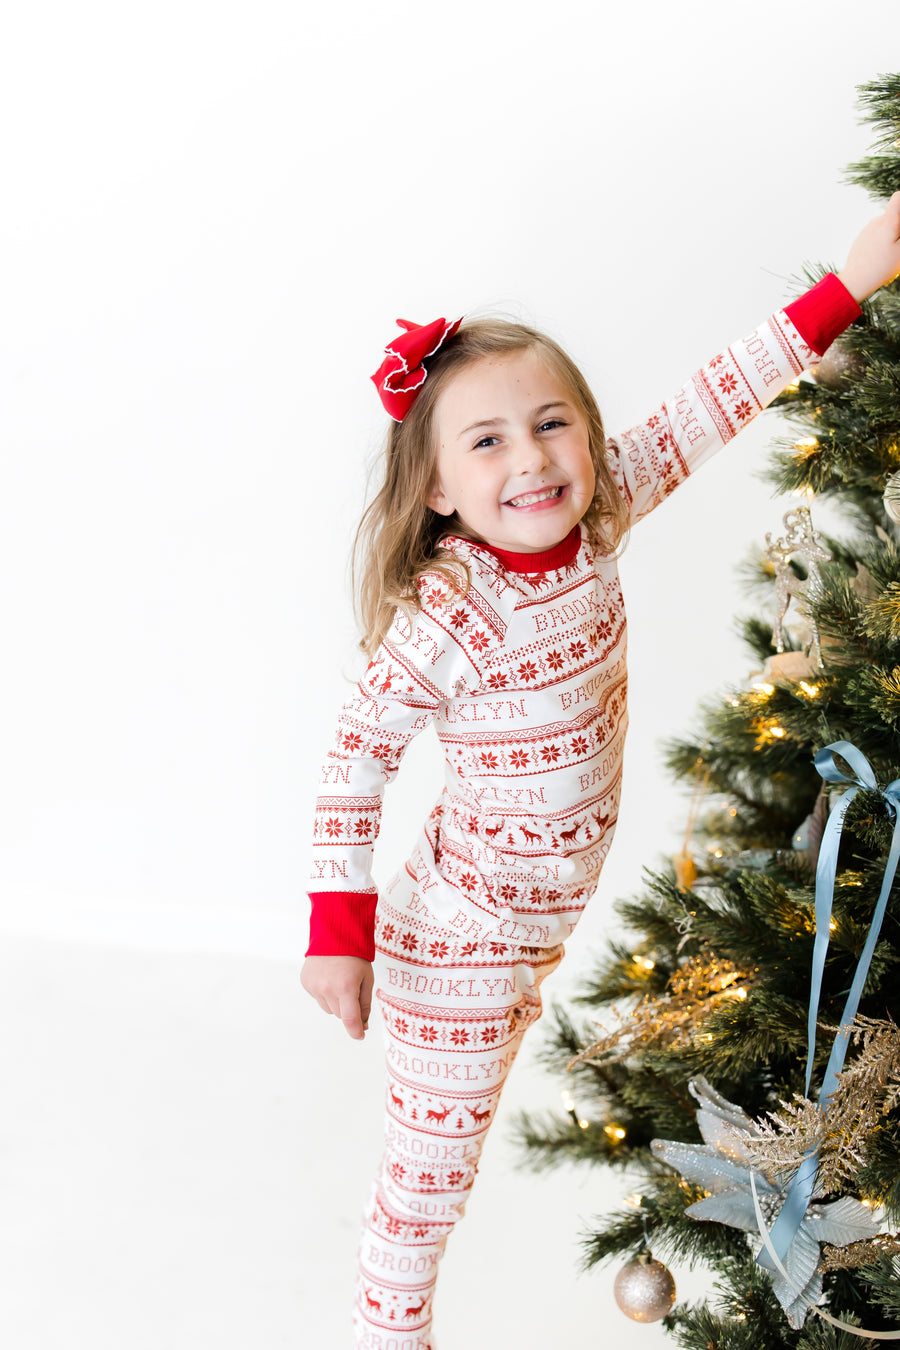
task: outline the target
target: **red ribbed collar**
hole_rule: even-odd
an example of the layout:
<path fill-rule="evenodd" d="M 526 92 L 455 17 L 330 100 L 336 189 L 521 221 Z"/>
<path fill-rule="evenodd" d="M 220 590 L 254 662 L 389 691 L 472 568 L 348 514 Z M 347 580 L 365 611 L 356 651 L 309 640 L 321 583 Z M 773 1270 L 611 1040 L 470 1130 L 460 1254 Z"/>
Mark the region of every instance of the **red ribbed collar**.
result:
<path fill-rule="evenodd" d="M 464 540 L 468 545 L 488 553 L 497 559 L 508 571 L 519 574 L 546 572 L 566 566 L 574 560 L 581 545 L 581 534 L 580 527 L 577 523 L 568 535 L 561 541 L 550 549 L 534 553 L 526 553 L 503 550 L 482 541 Z M 460 538 L 457 536 L 448 536 L 447 538 Z"/>

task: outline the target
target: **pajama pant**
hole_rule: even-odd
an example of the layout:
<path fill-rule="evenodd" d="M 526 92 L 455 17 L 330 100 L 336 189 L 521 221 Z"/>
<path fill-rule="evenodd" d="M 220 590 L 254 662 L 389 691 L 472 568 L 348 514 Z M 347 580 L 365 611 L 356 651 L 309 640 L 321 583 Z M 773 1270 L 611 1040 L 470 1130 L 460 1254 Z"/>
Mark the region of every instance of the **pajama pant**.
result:
<path fill-rule="evenodd" d="M 376 929 L 376 993 L 383 1016 L 387 1069 L 385 1153 L 366 1215 L 362 1238 L 354 1324 L 358 1350 L 436 1350 L 431 1331 L 431 1307 L 439 1260 L 452 1227 L 463 1212 L 477 1169 L 479 1156 L 507 1074 L 527 1028 L 541 1015 L 540 983 L 560 963 L 564 947 L 524 948 L 502 941 L 469 942 L 440 926 L 426 909 L 411 878 L 402 872 L 379 902 Z"/>

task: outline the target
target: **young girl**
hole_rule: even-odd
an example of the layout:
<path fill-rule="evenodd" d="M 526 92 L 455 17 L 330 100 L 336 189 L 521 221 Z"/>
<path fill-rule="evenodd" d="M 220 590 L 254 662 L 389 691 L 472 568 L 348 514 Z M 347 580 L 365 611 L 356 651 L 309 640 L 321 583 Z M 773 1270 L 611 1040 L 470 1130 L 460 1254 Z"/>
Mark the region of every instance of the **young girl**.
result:
<path fill-rule="evenodd" d="M 390 417 L 384 485 L 363 519 L 358 593 L 370 666 L 340 714 L 335 744 L 325 763 L 314 836 L 311 938 L 303 986 L 359 1040 L 367 1029 L 376 949 L 388 1071 L 385 1157 L 365 1220 L 356 1309 L 356 1345 L 371 1350 L 433 1350 L 431 1307 L 438 1260 L 469 1195 L 484 1138 L 524 1032 L 541 1013 L 540 989 L 594 889 L 616 825 L 626 724 L 625 620 L 615 554 L 622 536 L 760 411 L 860 314 L 859 302 L 900 271 L 900 192 L 855 241 L 846 265 L 712 361 L 643 424 L 605 441 L 599 410 L 581 374 L 556 343 L 529 328 L 497 321 L 407 323 L 373 378 Z M 446 784 L 403 871 L 377 897 L 369 868 L 383 793 L 413 735 L 434 722 L 446 760 Z"/>

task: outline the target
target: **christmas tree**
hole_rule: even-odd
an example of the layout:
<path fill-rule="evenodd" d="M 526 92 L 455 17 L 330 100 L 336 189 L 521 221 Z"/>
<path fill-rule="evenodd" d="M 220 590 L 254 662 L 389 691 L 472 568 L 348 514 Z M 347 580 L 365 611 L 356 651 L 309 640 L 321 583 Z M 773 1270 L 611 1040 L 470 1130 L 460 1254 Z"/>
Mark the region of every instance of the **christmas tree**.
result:
<path fill-rule="evenodd" d="M 620 1167 L 630 1196 L 585 1239 L 585 1264 L 619 1258 L 619 1305 L 637 1320 L 664 1320 L 676 1344 L 696 1350 L 835 1350 L 861 1344 L 852 1326 L 876 1333 L 875 1344 L 900 1337 L 900 1029 L 893 1020 L 900 977 L 900 884 L 886 881 L 900 796 L 900 359 L 900 283 L 894 282 L 865 303 L 863 315 L 813 369 L 775 401 L 788 429 L 772 457 L 771 479 L 792 498 L 783 536 L 768 541 L 748 570 L 775 603 L 776 620 L 755 617 L 742 625 L 756 671 L 746 682 L 703 710 L 701 731 L 668 746 L 668 767 L 694 789 L 686 846 L 665 871 L 648 874 L 644 895 L 616 907 L 633 940 L 612 945 L 575 1001 L 588 1011 L 581 1020 L 557 1009 L 545 1047 L 546 1062 L 563 1074 L 565 1114 L 520 1120 L 521 1137 L 536 1168 L 571 1161 Z M 900 73 L 861 86 L 862 115 L 878 129 L 872 155 L 848 169 L 848 178 L 882 200 L 900 188 Z M 711 1271 L 709 1303 L 674 1307 L 665 1260 L 704 1261 Z M 822 537 L 813 525 L 816 501 L 825 498 L 839 514 L 841 537 Z M 810 1084 L 805 1083 L 812 986 L 821 981 L 811 1017 L 815 1039 Z M 836 872 L 829 911 L 829 857 Z M 776 1258 L 763 1248 L 763 1224 Z"/>

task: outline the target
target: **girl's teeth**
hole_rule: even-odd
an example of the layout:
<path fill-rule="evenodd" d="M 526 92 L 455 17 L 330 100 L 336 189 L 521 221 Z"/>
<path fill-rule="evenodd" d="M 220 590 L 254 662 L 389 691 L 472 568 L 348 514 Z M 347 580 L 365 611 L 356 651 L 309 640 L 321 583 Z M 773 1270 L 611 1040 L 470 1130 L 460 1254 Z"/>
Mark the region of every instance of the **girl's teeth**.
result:
<path fill-rule="evenodd" d="M 557 496 L 559 492 L 559 488 L 554 488 L 537 493 L 527 494 L 521 497 L 511 499 L 509 504 L 513 506 L 519 506 L 530 505 L 549 498 Z"/>

